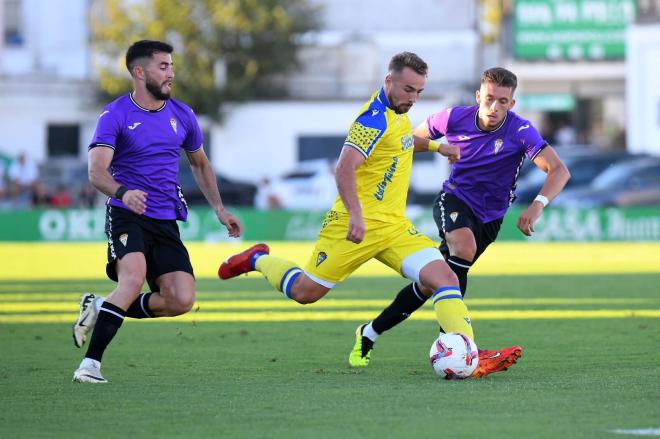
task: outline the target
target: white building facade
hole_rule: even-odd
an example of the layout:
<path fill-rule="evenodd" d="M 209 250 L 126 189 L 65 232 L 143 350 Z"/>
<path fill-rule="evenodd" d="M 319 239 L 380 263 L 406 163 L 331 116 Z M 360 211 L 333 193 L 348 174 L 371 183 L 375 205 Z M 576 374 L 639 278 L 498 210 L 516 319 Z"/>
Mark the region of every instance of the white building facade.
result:
<path fill-rule="evenodd" d="M 460 2 L 449 0 L 423 0 L 411 5 L 395 0 L 309 0 L 322 7 L 322 30 L 303 37 L 306 44 L 300 54 L 301 68 L 286 76 L 291 98 L 278 102 L 229 105 L 224 125 L 205 125 L 211 135 L 207 145 L 217 170 L 237 178 L 257 180 L 252 171 L 255 166 L 239 166 L 231 158 L 254 143 L 255 124 L 277 122 L 267 130 L 256 129 L 278 148 L 266 164 L 270 174 L 284 172 L 305 156 L 299 148 L 318 137 L 341 137 L 359 105 L 381 84 L 391 55 L 402 50 L 416 51 L 430 64 L 428 81 L 419 108 L 427 102 L 437 105 L 472 102 L 472 94 L 482 69 L 501 63 L 516 72 L 520 81 L 517 110 L 541 127 L 548 116 L 564 118 L 583 129 L 582 141 L 616 146 L 616 131 L 624 132 L 629 114 L 639 107 L 629 96 L 644 96 L 644 78 L 655 78 L 626 62 L 619 36 L 625 34 L 623 23 L 651 14 L 634 9 L 659 3 L 655 0 L 636 2 L 632 0 L 503 1 L 504 10 L 491 0 Z M 83 160 L 101 104 L 94 99 L 95 91 L 89 16 L 94 0 L 0 0 L 0 152 L 12 157 L 22 150 L 40 162 L 56 156 L 76 156 Z M 604 41 L 616 44 L 583 43 L 569 26 L 592 26 Z M 636 48 L 646 37 L 635 37 L 651 25 L 645 24 L 627 40 L 633 58 L 638 52 Z M 628 141 L 638 145 L 639 128 L 626 131 Z M 484 28 L 491 27 L 490 41 L 484 39 Z M 257 111 L 259 119 L 242 116 Z M 422 116 L 413 116 L 414 123 Z"/>

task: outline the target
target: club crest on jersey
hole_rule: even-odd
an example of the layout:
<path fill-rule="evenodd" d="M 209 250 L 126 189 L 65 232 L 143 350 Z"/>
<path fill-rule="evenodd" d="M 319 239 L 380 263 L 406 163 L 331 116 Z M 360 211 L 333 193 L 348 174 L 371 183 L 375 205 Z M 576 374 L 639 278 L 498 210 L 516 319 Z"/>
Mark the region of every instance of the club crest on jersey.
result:
<path fill-rule="evenodd" d="M 413 137 L 409 135 L 406 135 L 401 138 L 402 151 L 404 151 L 413 147 L 414 142 L 413 141 Z"/>
<path fill-rule="evenodd" d="M 503 143 L 503 139 L 499 138 L 495 140 L 494 145 L 494 154 L 496 154 L 502 149 Z"/>
<path fill-rule="evenodd" d="M 124 247 L 126 247 L 127 243 L 128 235 L 127 233 L 122 233 L 119 237 L 119 241 L 121 242 Z"/>
<path fill-rule="evenodd" d="M 458 212 L 454 211 L 455 212 L 451 212 L 450 215 L 449 215 L 452 221 L 452 222 L 456 222 L 456 220 L 459 214 Z"/>
<path fill-rule="evenodd" d="M 323 262 L 327 259 L 327 254 L 324 252 L 319 252 L 318 257 L 317 255 L 316 265 L 317 267 Z"/>
<path fill-rule="evenodd" d="M 174 132 L 177 133 L 177 121 L 173 118 L 174 117 L 170 118 L 170 124 Z"/>

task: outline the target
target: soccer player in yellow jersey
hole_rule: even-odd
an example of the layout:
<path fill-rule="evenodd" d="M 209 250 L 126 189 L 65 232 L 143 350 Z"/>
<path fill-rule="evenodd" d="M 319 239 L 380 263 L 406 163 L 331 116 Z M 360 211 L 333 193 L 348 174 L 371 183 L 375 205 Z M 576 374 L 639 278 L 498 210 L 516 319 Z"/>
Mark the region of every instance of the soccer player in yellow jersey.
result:
<path fill-rule="evenodd" d="M 425 85 L 428 65 L 414 53 L 404 52 L 396 55 L 391 59 L 383 87 L 364 104 L 350 128 L 338 161 L 336 172 L 336 182 L 339 194 L 330 211 L 326 214 L 314 251 L 303 270 L 292 262 L 269 254 L 269 247 L 261 243 L 231 257 L 220 265 L 219 272 L 220 279 L 228 279 L 253 270 L 261 272 L 272 286 L 297 302 L 303 304 L 313 303 L 322 298 L 333 286 L 342 281 L 368 260 L 375 258 L 407 278 L 422 285 L 425 291 L 431 292 L 438 323 L 447 332 L 458 332 L 474 338 L 468 311 L 462 299 L 457 277 L 445 262 L 435 242 L 418 231 L 404 214 L 414 151 L 436 151 L 448 156 L 450 161 L 458 159 L 458 148 L 421 138 L 414 138 L 407 113 L 417 100 Z M 352 355 L 351 360 L 368 364 L 369 356 Z M 480 376 L 490 372 L 482 370 L 478 369 Z M 359 341 L 362 334 L 355 334 Z"/>

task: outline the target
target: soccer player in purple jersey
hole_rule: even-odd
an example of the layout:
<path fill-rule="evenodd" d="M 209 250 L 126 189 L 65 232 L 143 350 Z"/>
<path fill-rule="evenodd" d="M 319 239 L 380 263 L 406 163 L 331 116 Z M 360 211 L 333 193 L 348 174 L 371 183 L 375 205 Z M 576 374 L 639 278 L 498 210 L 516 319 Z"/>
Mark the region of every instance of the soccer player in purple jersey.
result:
<path fill-rule="evenodd" d="M 453 163 L 452 170 L 434 204 L 433 214 L 442 240 L 440 250 L 458 278 L 462 295 L 466 293 L 468 271 L 477 259 L 496 238 L 506 212 L 515 198 L 516 179 L 526 156 L 548 175 L 537 197 L 521 214 L 516 223 L 521 232 L 529 237 L 533 234 L 535 223 L 548 203 L 559 194 L 570 177 L 569 172 L 556 153 L 539 134 L 534 126 L 511 110 L 515 104 L 514 93 L 517 86 L 517 78 L 511 71 L 497 67 L 486 70 L 482 75 L 480 89 L 476 91 L 477 106 L 453 107 L 432 115 L 413 132 L 415 136 L 428 139 L 438 139 L 444 136 L 449 143 L 460 148 L 460 158 Z M 430 292 L 418 284 L 412 283 L 403 288 L 391 304 L 374 320 L 358 328 L 354 350 L 359 347 L 364 358 L 370 353 L 377 337 L 403 321 L 426 302 Z M 522 355 L 519 345 L 500 350 L 480 350 L 480 361 L 498 362 L 494 366 L 495 370 L 506 370 Z"/>
<path fill-rule="evenodd" d="M 86 355 L 73 375 L 74 382 L 106 383 L 101 371 L 102 355 L 126 317 L 137 318 L 150 318 L 180 315 L 190 311 L 195 299 L 195 281 L 189 255 L 180 238 L 177 220 L 186 221 L 187 205 L 176 179 L 181 148 L 185 151 L 197 183 L 222 224 L 226 227 L 231 238 L 242 235 L 242 226 L 237 218 L 224 208 L 212 167 L 204 151 L 202 133 L 193 111 L 186 105 L 170 97 L 174 75 L 172 57 L 173 48 L 169 44 L 157 41 L 141 40 L 130 46 L 126 55 L 126 65 L 133 79 L 134 91 L 117 99 L 105 107 L 98 119 L 95 135 L 89 147 L 89 179 L 94 186 L 109 197 L 106 210 L 106 232 L 108 240 L 108 261 L 106 270 L 107 276 L 118 283 L 106 299 L 87 292 L 80 300 L 80 315 L 73 327 L 74 344 L 81 348 L 89 332 L 93 330 Z M 150 293 L 140 294 L 145 279 L 151 289 Z"/>

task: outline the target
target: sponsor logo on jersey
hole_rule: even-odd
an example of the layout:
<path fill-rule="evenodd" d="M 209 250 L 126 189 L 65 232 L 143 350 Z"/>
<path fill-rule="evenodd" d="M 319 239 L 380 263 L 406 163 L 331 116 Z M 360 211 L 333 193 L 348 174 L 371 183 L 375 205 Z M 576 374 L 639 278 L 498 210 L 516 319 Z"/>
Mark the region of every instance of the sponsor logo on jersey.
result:
<path fill-rule="evenodd" d="M 393 177 L 396 171 L 398 163 L 398 156 L 392 157 L 392 162 L 390 166 L 386 171 L 383 176 L 382 181 L 377 184 L 377 189 L 373 196 L 379 201 L 383 201 L 385 190 L 389 182 L 392 182 Z"/>
<path fill-rule="evenodd" d="M 379 114 L 379 110 L 377 109 L 372 109 L 371 112 L 371 116 L 375 116 Z"/>
<path fill-rule="evenodd" d="M 458 138 L 459 141 L 465 141 L 470 140 L 470 136 L 463 135 L 459 135 Z"/>
<path fill-rule="evenodd" d="M 519 126 L 518 132 L 519 132 L 526 129 L 530 128 L 530 126 L 531 125 L 528 124 L 524 125 L 520 127 Z"/>
<path fill-rule="evenodd" d="M 316 265 L 317 267 L 323 262 L 327 259 L 327 254 L 324 252 L 319 252 L 318 257 L 317 255 Z"/>
<path fill-rule="evenodd" d="M 170 124 L 174 132 L 177 133 L 177 121 L 173 118 L 174 117 L 170 118 Z"/>
<path fill-rule="evenodd" d="M 141 126 L 141 122 L 134 122 L 133 124 L 128 126 L 129 131 L 130 130 L 133 130 L 139 126 L 140 124 Z"/>
<path fill-rule="evenodd" d="M 459 213 L 455 211 L 450 213 L 450 217 L 452 221 L 452 222 L 456 222 L 456 220 L 459 214 Z"/>
<path fill-rule="evenodd" d="M 405 135 L 401 137 L 401 143 L 402 147 L 401 150 L 404 151 L 409 149 L 413 147 L 414 145 L 413 137 L 410 135 Z"/>
<path fill-rule="evenodd" d="M 128 235 L 127 233 L 124 233 L 119 236 L 119 240 L 126 248 L 127 243 Z"/>
<path fill-rule="evenodd" d="M 415 236 L 420 234 L 419 230 L 417 229 L 413 226 L 412 226 L 408 229 L 408 233 L 412 236 Z"/>
<path fill-rule="evenodd" d="M 502 149 L 503 143 L 503 139 L 499 138 L 495 140 L 494 145 L 494 154 L 496 154 Z"/>

